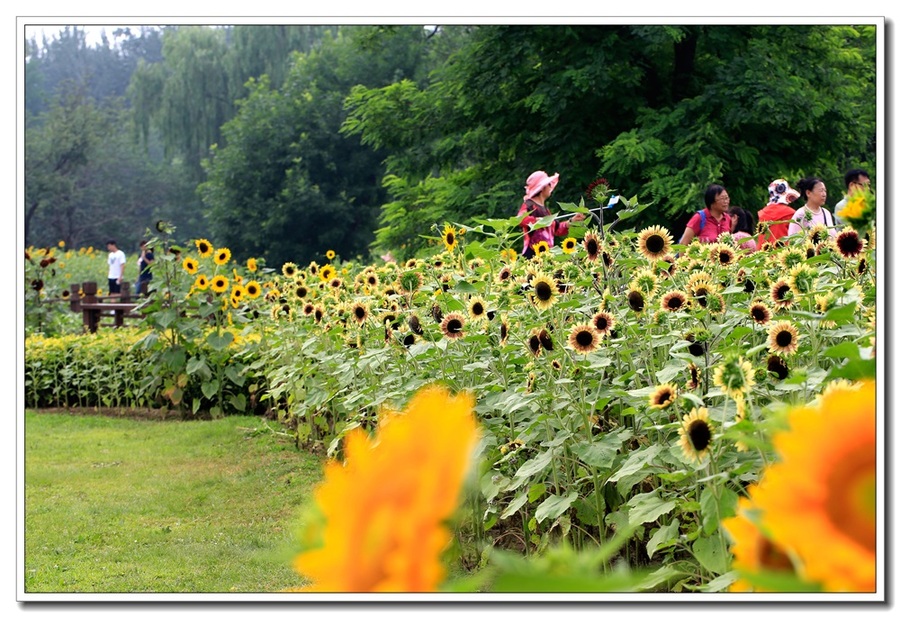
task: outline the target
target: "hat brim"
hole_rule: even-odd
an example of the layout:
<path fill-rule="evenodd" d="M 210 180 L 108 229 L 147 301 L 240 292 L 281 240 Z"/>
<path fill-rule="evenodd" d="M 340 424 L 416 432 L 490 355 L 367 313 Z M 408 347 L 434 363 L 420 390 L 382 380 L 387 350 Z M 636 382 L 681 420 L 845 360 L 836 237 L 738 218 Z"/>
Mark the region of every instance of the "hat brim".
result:
<path fill-rule="evenodd" d="M 526 194 L 526 198 L 530 198 L 539 193 L 545 186 L 550 185 L 551 187 L 551 191 L 554 190 L 559 180 L 559 173 L 555 173 L 555 174 L 544 179 L 534 187 L 531 191 Z"/>

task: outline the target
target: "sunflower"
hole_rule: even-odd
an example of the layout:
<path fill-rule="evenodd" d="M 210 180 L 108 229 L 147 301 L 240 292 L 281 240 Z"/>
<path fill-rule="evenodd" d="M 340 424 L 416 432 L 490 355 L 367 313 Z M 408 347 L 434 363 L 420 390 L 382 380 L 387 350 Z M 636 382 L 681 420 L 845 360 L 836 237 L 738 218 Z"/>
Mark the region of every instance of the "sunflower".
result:
<path fill-rule="evenodd" d="M 311 261 L 307 268 L 307 270 L 311 276 L 318 276 L 318 272 L 320 267 L 316 261 Z"/>
<path fill-rule="evenodd" d="M 604 311 L 599 311 L 592 316 L 590 323 L 597 331 L 600 336 L 608 336 L 615 325 L 616 321 L 614 316 L 608 312 Z"/>
<path fill-rule="evenodd" d="M 458 238 L 457 233 L 453 226 L 449 224 L 445 224 L 441 237 L 447 252 L 451 252 L 458 246 Z"/>
<path fill-rule="evenodd" d="M 505 315 L 501 318 L 499 331 L 500 337 L 500 342 L 501 346 L 505 346 L 507 344 L 509 332 L 509 324 Z"/>
<path fill-rule="evenodd" d="M 779 380 L 785 379 L 789 375 L 789 370 L 786 361 L 780 355 L 774 354 L 770 354 L 767 359 L 767 373 L 774 373 Z"/>
<path fill-rule="evenodd" d="M 334 292 L 340 290 L 343 285 L 343 280 L 339 277 L 335 277 L 328 280 L 328 285 Z"/>
<path fill-rule="evenodd" d="M 711 258 L 714 258 L 715 262 L 722 266 L 727 266 L 735 263 L 736 257 L 734 250 L 730 247 L 724 244 L 715 247 L 715 250 L 710 252 Z"/>
<path fill-rule="evenodd" d="M 433 304 L 430 311 L 432 317 L 435 322 L 439 324 L 443 321 L 443 313 L 441 309 L 437 304 Z"/>
<path fill-rule="evenodd" d="M 214 262 L 218 265 L 224 265 L 228 263 L 231 258 L 231 251 L 227 248 L 220 248 L 215 251 L 214 258 Z"/>
<path fill-rule="evenodd" d="M 694 286 L 688 288 L 693 301 L 704 308 L 707 306 L 707 296 L 712 295 L 713 291 L 709 286 L 703 283 L 699 283 Z"/>
<path fill-rule="evenodd" d="M 539 257 L 546 253 L 550 251 L 550 247 L 547 241 L 540 241 L 536 243 L 536 244 L 532 246 L 535 256 Z"/>
<path fill-rule="evenodd" d="M 771 324 L 768 329 L 768 348 L 773 353 L 781 353 L 788 356 L 793 354 L 797 351 L 799 334 L 797 329 L 789 321 L 778 321 Z"/>
<path fill-rule="evenodd" d="M 656 387 L 654 391 L 649 398 L 649 404 L 651 408 L 662 409 L 667 407 L 673 403 L 677 397 L 677 390 L 675 385 L 670 383 L 665 383 Z"/>
<path fill-rule="evenodd" d="M 256 272 L 258 269 L 258 262 L 256 258 L 250 258 L 247 260 L 246 265 L 247 269 L 251 272 Z"/>
<path fill-rule="evenodd" d="M 646 296 L 651 297 L 655 294 L 658 288 L 658 284 L 659 278 L 650 268 L 641 268 L 634 273 L 633 278 L 632 285 L 636 288 L 640 289 Z"/>
<path fill-rule="evenodd" d="M 841 255 L 845 258 L 857 257 L 861 254 L 865 247 L 865 241 L 861 239 L 857 231 L 851 228 L 848 228 L 841 232 L 835 239 L 835 243 Z"/>
<path fill-rule="evenodd" d="M 713 315 L 723 315 L 725 312 L 727 307 L 725 299 L 723 295 L 717 292 L 714 292 L 705 297 L 706 307 L 709 313 Z"/>
<path fill-rule="evenodd" d="M 540 329 L 533 329 L 530 333 L 527 343 L 528 348 L 531 353 L 535 356 L 540 356 L 543 348 L 541 342 L 539 335 Z"/>
<path fill-rule="evenodd" d="M 326 257 L 329 261 L 334 259 L 336 255 L 335 251 L 330 249 L 326 251 L 325 255 Z"/>
<path fill-rule="evenodd" d="M 444 336 L 449 339 L 457 339 L 463 337 L 463 329 L 465 322 L 463 315 L 457 312 L 451 312 L 445 316 L 441 324 L 441 330 Z"/>
<path fill-rule="evenodd" d="M 575 325 L 571 330 L 568 339 L 568 343 L 571 348 L 578 353 L 587 354 L 597 349 L 600 341 L 600 337 L 596 329 L 591 324 Z"/>
<path fill-rule="evenodd" d="M 601 248 L 599 241 L 596 235 L 592 233 L 586 233 L 582 242 L 586 252 L 586 257 L 589 261 L 593 261 L 597 260 L 600 254 Z"/>
<path fill-rule="evenodd" d="M 651 261 L 655 261 L 665 256 L 668 252 L 672 243 L 672 237 L 666 229 L 660 226 L 656 225 L 644 229 L 640 233 L 637 242 L 639 252 L 647 259 Z"/>
<path fill-rule="evenodd" d="M 245 288 L 239 284 L 234 284 L 231 289 L 231 294 L 232 298 L 236 298 L 239 300 L 243 299 L 246 294 Z"/>
<path fill-rule="evenodd" d="M 874 381 L 865 381 L 859 389 L 837 389 L 822 397 L 815 406 L 793 408 L 788 415 L 789 430 L 775 435 L 772 442 L 780 460 L 765 470 L 762 482 L 753 496 L 754 503 L 762 511 L 761 526 L 770 531 L 775 542 L 798 555 L 803 564 L 803 578 L 821 583 L 828 592 L 875 592 L 877 536 L 876 479 L 876 390 Z"/>
<path fill-rule="evenodd" d="M 788 274 L 787 282 L 795 296 L 801 296 L 815 291 L 817 276 L 817 271 L 805 263 L 801 263 L 793 267 Z"/>
<path fill-rule="evenodd" d="M 645 301 L 643 293 L 639 289 L 629 288 L 629 291 L 627 295 L 627 300 L 630 308 L 635 312 L 639 313 L 643 311 L 645 307 Z"/>
<path fill-rule="evenodd" d="M 210 284 L 210 288 L 217 293 L 221 293 L 225 292 L 228 288 L 229 282 L 227 278 L 221 275 L 216 275 L 211 279 Z"/>
<path fill-rule="evenodd" d="M 364 278 L 366 285 L 373 289 L 379 286 L 380 280 L 377 274 L 373 271 L 366 274 Z"/>
<path fill-rule="evenodd" d="M 199 268 L 199 263 L 194 259 L 190 257 L 186 257 L 182 262 L 182 266 L 184 270 L 190 274 L 196 274 Z"/>
<path fill-rule="evenodd" d="M 699 378 L 700 380 L 701 371 L 699 367 L 692 362 L 689 363 L 687 368 L 689 377 L 689 380 L 686 385 L 686 389 L 693 390 L 700 386 Z"/>
<path fill-rule="evenodd" d="M 676 312 L 684 308 L 687 304 L 687 298 L 684 293 L 678 290 L 672 290 L 663 296 L 660 304 L 662 309 L 672 312 Z"/>
<path fill-rule="evenodd" d="M 770 291 L 771 297 L 776 307 L 782 309 L 790 307 L 794 302 L 794 295 L 789 283 L 783 279 L 780 279 L 771 285 Z"/>
<path fill-rule="evenodd" d="M 775 260 L 784 270 L 788 270 L 797 265 L 804 262 L 809 256 L 806 249 L 799 247 L 792 246 L 780 251 L 777 255 Z M 807 243 L 809 248 L 815 253 L 814 247 L 811 243 Z"/>
<path fill-rule="evenodd" d="M 500 259 L 511 264 L 517 262 L 518 254 L 513 248 L 507 248 L 500 251 L 499 255 Z"/>
<path fill-rule="evenodd" d="M 808 228 L 807 233 L 807 239 L 815 245 L 819 245 L 827 241 L 831 237 L 826 226 L 821 224 L 816 224 Z"/>
<path fill-rule="evenodd" d="M 484 299 L 478 296 L 471 298 L 468 304 L 468 314 L 473 321 L 483 320 L 486 317 L 487 311 L 486 305 Z"/>
<path fill-rule="evenodd" d="M 310 316 L 314 314 L 315 310 L 315 306 L 310 302 L 308 302 L 303 305 L 302 310 L 303 316 Z"/>
<path fill-rule="evenodd" d="M 67 299 L 71 296 L 71 291 L 67 289 L 64 289 L 61 293 L 62 300 L 63 299 Z"/>
<path fill-rule="evenodd" d="M 361 325 L 365 322 L 369 315 L 369 308 L 364 302 L 355 302 L 350 308 L 350 312 L 357 324 Z"/>
<path fill-rule="evenodd" d="M 548 351 L 553 351 L 554 347 L 553 341 L 546 329 L 541 328 L 537 334 L 540 343 L 542 347 Z"/>
<path fill-rule="evenodd" d="M 554 280 L 545 274 L 542 273 L 535 276 L 531 283 L 533 291 L 531 295 L 533 301 L 538 308 L 542 310 L 547 309 L 557 302 L 559 294 L 557 286 Z"/>
<path fill-rule="evenodd" d="M 193 284 L 197 289 L 204 290 L 208 288 L 210 282 L 206 275 L 202 274 L 195 279 Z"/>
<path fill-rule="evenodd" d="M 423 276 L 420 272 L 412 270 L 407 270 L 402 273 L 397 281 L 399 289 L 402 293 L 406 293 L 413 294 L 421 288 L 424 282 Z"/>
<path fill-rule="evenodd" d="M 575 252 L 577 245 L 577 240 L 572 237 L 566 237 L 560 245 L 562 251 L 567 254 L 571 254 Z"/>
<path fill-rule="evenodd" d="M 410 331 L 417 335 L 421 336 L 424 334 L 424 330 L 422 326 L 418 316 L 415 314 L 411 314 L 407 320 L 407 324 L 409 327 Z"/>
<path fill-rule="evenodd" d="M 733 398 L 742 398 L 755 384 L 753 367 L 750 362 L 743 358 L 735 356 L 721 361 L 713 372 L 713 383 L 720 388 L 727 395 Z"/>
<path fill-rule="evenodd" d="M 700 463 L 708 455 L 713 437 L 712 427 L 709 422 L 708 411 L 706 407 L 692 409 L 691 414 L 685 414 L 679 430 L 680 442 L 683 451 L 687 459 Z"/>
<path fill-rule="evenodd" d="M 259 283 L 255 281 L 249 281 L 244 288 L 246 295 L 249 299 L 254 299 L 258 297 L 261 293 L 261 287 Z"/>
<path fill-rule="evenodd" d="M 698 288 L 712 289 L 715 284 L 712 279 L 712 275 L 706 271 L 700 270 L 691 273 L 685 286 L 686 290 L 692 293 Z"/>
<path fill-rule="evenodd" d="M 437 592 L 446 574 L 442 554 L 454 536 L 447 522 L 460 505 L 465 480 L 475 459 L 474 452 L 480 439 L 472 395 L 465 393 L 454 395 L 442 387 L 428 386 L 415 394 L 402 413 L 387 412 L 371 437 L 364 429 L 356 429 L 344 438 L 344 458 L 327 462 L 323 481 L 313 495 L 315 516 L 308 517 L 300 534 L 307 548 L 296 557 L 293 564 L 298 573 L 312 583 L 303 591 L 322 592 Z"/>
<path fill-rule="evenodd" d="M 297 267 L 295 263 L 291 262 L 285 262 L 282 267 L 282 274 L 287 277 L 292 278 L 297 274 Z"/>
<path fill-rule="evenodd" d="M 327 264 L 318 269 L 318 276 L 321 281 L 328 281 L 336 276 L 336 270 L 331 264 Z"/>
<path fill-rule="evenodd" d="M 512 275 L 512 272 L 509 266 L 504 266 L 497 275 L 497 282 L 504 282 L 510 279 Z"/>
<path fill-rule="evenodd" d="M 208 240 L 204 239 L 199 239 L 194 241 L 199 255 L 202 258 L 208 257 L 213 254 L 214 250 L 212 244 Z"/>
<path fill-rule="evenodd" d="M 311 294 L 309 288 L 301 284 L 299 284 L 294 287 L 294 295 L 297 299 L 304 300 Z"/>
<path fill-rule="evenodd" d="M 765 325 L 771 320 L 771 312 L 767 306 L 761 302 L 754 302 L 749 309 L 749 314 L 756 323 L 760 325 Z"/>
<path fill-rule="evenodd" d="M 757 522 L 760 516 L 758 509 L 754 507 L 751 500 L 742 496 L 739 501 L 736 516 L 722 520 L 722 525 L 731 541 L 731 551 L 734 557 L 733 569 L 740 574 L 758 574 L 762 572 L 782 572 L 793 574 L 795 569 L 788 554 L 759 529 Z M 745 578 L 740 578 L 729 587 L 730 592 L 743 592 L 752 591 L 763 592 L 775 590 L 752 586 Z"/>

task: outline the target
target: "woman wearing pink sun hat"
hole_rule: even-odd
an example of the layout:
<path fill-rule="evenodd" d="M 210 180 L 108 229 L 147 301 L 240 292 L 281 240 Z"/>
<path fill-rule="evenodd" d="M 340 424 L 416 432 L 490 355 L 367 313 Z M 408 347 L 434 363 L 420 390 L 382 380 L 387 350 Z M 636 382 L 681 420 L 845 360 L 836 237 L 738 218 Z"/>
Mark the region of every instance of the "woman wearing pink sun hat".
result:
<path fill-rule="evenodd" d="M 554 221 L 547 227 L 531 231 L 530 226 L 538 220 L 551 214 L 546 205 L 546 201 L 559 181 L 559 173 L 549 176 L 544 170 L 539 170 L 532 173 L 527 179 L 522 204 L 517 214 L 524 217 L 520 223 L 524 233 L 523 257 L 530 258 L 535 255 L 533 247 L 541 241 L 545 241 L 550 248 L 554 245 L 554 236 L 563 236 L 568 234 L 569 223 L 565 221 Z M 584 214 L 578 213 L 571 220 L 579 221 L 584 219 Z"/>

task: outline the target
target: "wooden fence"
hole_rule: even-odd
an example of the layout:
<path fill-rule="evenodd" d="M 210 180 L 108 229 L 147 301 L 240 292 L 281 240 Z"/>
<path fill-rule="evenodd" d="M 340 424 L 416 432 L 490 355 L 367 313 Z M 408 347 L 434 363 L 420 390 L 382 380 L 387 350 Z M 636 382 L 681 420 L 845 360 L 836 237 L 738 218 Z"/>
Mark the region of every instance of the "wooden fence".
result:
<path fill-rule="evenodd" d="M 135 310 L 142 305 L 132 300 L 130 282 L 123 281 L 121 285 L 121 293 L 117 295 L 97 296 L 98 286 L 96 282 L 84 282 L 80 284 L 72 284 L 70 288 L 69 305 L 72 312 L 81 312 L 85 328 L 92 333 L 96 332 L 101 323 L 102 318 L 111 316 L 115 327 L 123 327 L 125 318 L 143 318 L 142 314 Z"/>

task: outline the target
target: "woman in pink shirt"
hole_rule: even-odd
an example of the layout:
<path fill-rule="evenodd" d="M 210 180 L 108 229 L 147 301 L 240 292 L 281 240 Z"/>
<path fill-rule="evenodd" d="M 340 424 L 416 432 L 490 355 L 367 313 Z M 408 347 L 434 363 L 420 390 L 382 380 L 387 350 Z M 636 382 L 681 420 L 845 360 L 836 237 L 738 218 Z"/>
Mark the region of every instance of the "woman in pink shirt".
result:
<path fill-rule="evenodd" d="M 696 237 L 698 241 L 706 243 L 715 242 L 720 234 L 731 231 L 731 219 L 727 213 L 730 203 L 730 198 L 723 185 L 713 184 L 706 189 L 705 198 L 706 209 L 694 214 L 688 222 L 682 237 L 679 241 L 680 245 L 686 246 Z"/>
<path fill-rule="evenodd" d="M 732 220 L 731 232 L 733 237 L 740 248 L 753 252 L 757 250 L 757 245 L 753 235 L 755 228 L 752 216 L 749 212 L 737 206 L 730 208 L 729 213 Z"/>

